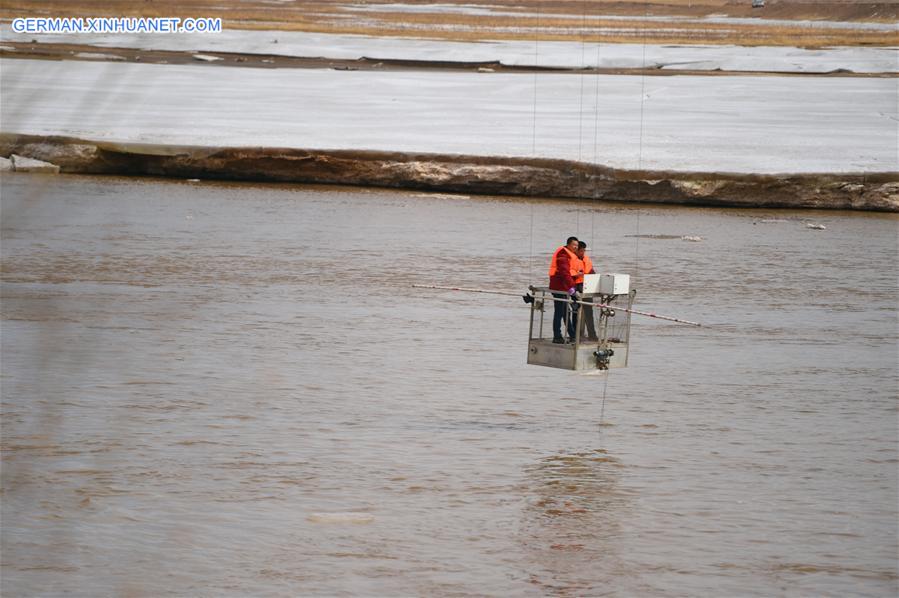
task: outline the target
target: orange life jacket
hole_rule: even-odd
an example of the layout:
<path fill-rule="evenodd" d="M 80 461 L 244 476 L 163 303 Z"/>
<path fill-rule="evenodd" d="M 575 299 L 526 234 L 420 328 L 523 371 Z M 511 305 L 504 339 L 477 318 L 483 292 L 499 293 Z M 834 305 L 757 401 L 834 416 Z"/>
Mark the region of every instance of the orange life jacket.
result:
<path fill-rule="evenodd" d="M 560 246 L 554 253 L 551 259 L 549 270 L 549 276 L 552 277 L 557 273 L 557 259 L 560 252 L 564 250 L 569 253 L 570 275 L 575 278 L 579 273 L 583 266 L 581 260 L 565 246 Z"/>
<path fill-rule="evenodd" d="M 584 274 L 590 274 L 593 270 L 593 266 L 592 261 L 589 256 L 585 254 L 583 261 L 578 258 L 582 269 L 582 271 L 575 275 L 572 276 L 577 284 L 582 284 L 584 281 Z"/>

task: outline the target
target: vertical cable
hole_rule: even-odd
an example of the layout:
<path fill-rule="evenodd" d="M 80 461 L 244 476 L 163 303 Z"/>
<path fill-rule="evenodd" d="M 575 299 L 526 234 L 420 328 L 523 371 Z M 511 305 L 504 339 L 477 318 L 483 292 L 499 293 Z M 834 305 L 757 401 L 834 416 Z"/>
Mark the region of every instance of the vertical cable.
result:
<path fill-rule="evenodd" d="M 579 109 L 578 113 L 579 121 L 578 130 L 579 128 L 577 161 L 582 168 L 583 156 L 582 157 L 583 140 L 584 97 L 586 63 L 587 9 L 587 1 L 583 0 L 582 5 L 581 38 L 581 53 L 579 101 Z M 576 235 L 580 238 L 580 208 L 578 204 L 576 207 Z M 585 188 L 588 174 L 587 170 L 583 170 L 583 174 L 580 177 Z"/>
<path fill-rule="evenodd" d="M 642 157 L 644 130 L 645 85 L 646 75 L 646 26 L 648 19 L 648 0 L 644 4 L 644 18 L 641 29 L 642 33 L 641 87 L 640 96 L 640 120 L 639 133 L 638 156 L 638 172 L 642 170 Z M 638 281 L 639 273 L 639 252 L 640 230 L 640 210 L 638 207 L 636 218 L 635 248 L 634 267 L 634 279 Z"/>
<path fill-rule="evenodd" d="M 530 233 L 528 269 L 528 284 L 534 284 L 533 271 L 534 236 L 534 201 L 533 198 L 530 202 Z"/>
<path fill-rule="evenodd" d="M 595 250 L 596 246 L 595 227 L 595 208 L 598 192 L 600 162 L 599 164 L 598 146 L 600 82 L 601 46 L 601 28 L 597 35 L 596 59 L 594 69 L 595 90 L 594 95 L 594 130 L 593 143 L 594 183 L 591 204 L 591 219 L 590 246 Z M 604 423 L 604 411 L 610 371 L 606 370 L 604 374 L 604 380 L 600 418 L 598 429 L 598 439 L 600 448 L 602 448 L 602 431 Z"/>
<path fill-rule="evenodd" d="M 600 420 L 598 428 L 598 437 L 601 448 L 602 442 L 602 430 L 604 423 L 604 410 L 606 398 L 606 393 L 608 385 L 608 382 L 610 371 L 606 370 L 604 374 L 605 379 L 604 384 L 601 405 L 601 409 Z"/>
<path fill-rule="evenodd" d="M 537 159 L 536 144 L 537 116 L 537 98 L 538 90 L 537 83 L 539 56 L 539 43 L 540 15 L 540 5 L 538 2 L 537 9 L 537 14 L 535 30 L 534 61 L 533 95 L 532 116 L 532 157 Z M 534 233 L 534 201 L 532 200 L 529 207 L 530 221 L 529 252 L 528 269 L 528 284 L 533 284 L 534 280 L 533 275 Z"/>
<path fill-rule="evenodd" d="M 598 195 L 599 173 L 598 139 L 599 119 L 599 109 L 600 85 L 599 74 L 601 55 L 601 33 L 598 33 L 597 41 L 595 69 L 594 77 L 595 81 L 594 108 L 594 128 L 593 151 L 593 161 L 595 166 L 594 179 L 594 186 L 591 207 L 591 226 L 590 243 L 592 247 L 595 247 L 595 203 Z"/>

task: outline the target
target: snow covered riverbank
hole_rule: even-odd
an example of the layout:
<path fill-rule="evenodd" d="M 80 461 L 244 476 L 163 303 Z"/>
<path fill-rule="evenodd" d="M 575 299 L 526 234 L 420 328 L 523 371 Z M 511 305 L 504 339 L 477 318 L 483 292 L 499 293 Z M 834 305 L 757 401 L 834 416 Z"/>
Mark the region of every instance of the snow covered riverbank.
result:
<path fill-rule="evenodd" d="M 42 44 L 81 44 L 105 48 L 129 48 L 193 52 L 221 52 L 301 57 L 396 59 L 428 61 L 481 62 L 495 61 L 512 66 L 534 66 L 565 68 L 639 68 L 643 66 L 674 70 L 688 68 L 696 70 L 757 71 L 788 73 L 826 73 L 842 69 L 858 73 L 899 73 L 899 48 L 847 47 L 812 49 L 766 46 L 615 44 L 584 44 L 568 41 L 505 41 L 471 42 L 412 38 L 278 31 L 226 30 L 218 34 L 154 35 L 150 34 L 46 35 L 14 34 L 6 23 L 0 26 L 0 40 L 8 42 L 29 42 L 33 39 Z"/>
<path fill-rule="evenodd" d="M 878 78 L 736 77 L 663 77 L 539 75 L 506 74 L 403 72 L 349 72 L 307 69 L 268 70 L 88 62 L 0 60 L 3 132 L 164 144 L 287 147 L 555 158 L 597 163 L 611 168 L 767 174 L 889 172 L 897 170 L 897 90 L 895 80 Z"/>

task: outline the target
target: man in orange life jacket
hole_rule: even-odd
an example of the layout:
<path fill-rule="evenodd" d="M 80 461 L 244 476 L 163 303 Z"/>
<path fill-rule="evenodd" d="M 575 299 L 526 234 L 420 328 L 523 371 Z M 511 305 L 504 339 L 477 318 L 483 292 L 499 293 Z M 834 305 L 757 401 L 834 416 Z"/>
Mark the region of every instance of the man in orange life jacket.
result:
<path fill-rule="evenodd" d="M 553 254 L 549 269 L 550 282 L 549 287 L 553 292 L 553 296 L 558 299 L 574 298 L 576 294 L 576 285 L 575 276 L 584 269 L 577 255 L 579 240 L 575 237 L 569 237 L 565 245 L 558 248 Z M 577 304 L 571 304 L 560 301 L 553 301 L 554 305 L 553 323 L 554 343 L 564 343 L 565 341 L 562 335 L 562 321 L 567 319 L 567 331 L 569 340 L 574 341 L 577 321 Z M 569 305 L 571 309 L 571 316 L 567 318 Z"/>
<path fill-rule="evenodd" d="M 578 249 L 576 253 L 582 265 L 582 271 L 574 277 L 576 284 L 576 290 L 583 293 L 584 274 L 596 274 L 590 257 L 586 255 L 586 250 L 587 246 L 585 242 L 579 240 L 578 245 Z M 593 310 L 591 306 L 580 305 L 580 319 L 586 324 L 588 341 L 597 341 L 598 339 L 595 329 L 595 325 L 593 317 Z M 590 298 L 584 298 L 583 301 L 590 302 Z"/>

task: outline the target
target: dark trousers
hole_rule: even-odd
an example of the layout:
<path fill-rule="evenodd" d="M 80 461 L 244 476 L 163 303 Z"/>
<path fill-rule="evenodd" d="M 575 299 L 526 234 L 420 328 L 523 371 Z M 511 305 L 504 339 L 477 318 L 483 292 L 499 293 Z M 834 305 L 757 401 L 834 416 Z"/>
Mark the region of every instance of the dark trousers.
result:
<path fill-rule="evenodd" d="M 594 321 L 593 312 L 593 307 L 583 305 L 578 307 L 582 308 L 581 319 L 585 322 L 587 335 L 588 338 L 593 338 L 597 337 Z M 577 285 L 577 290 L 583 292 L 583 283 Z M 592 298 L 583 298 L 583 302 L 592 302 Z"/>
<path fill-rule="evenodd" d="M 567 325 L 566 327 L 569 338 L 574 339 L 577 322 L 577 304 L 571 304 L 559 301 L 554 301 L 553 326 L 554 339 L 562 338 L 562 321 L 566 319 Z M 561 299 L 565 299 L 570 296 L 565 293 L 552 293 L 555 298 Z M 572 311 L 569 315 L 569 309 Z"/>
<path fill-rule="evenodd" d="M 593 338 L 597 337 L 594 321 L 593 312 L 593 308 L 589 306 L 580 306 L 583 311 L 581 315 L 586 325 L 586 330 L 588 338 Z M 585 298 L 584 302 L 592 302 L 590 298 Z"/>

